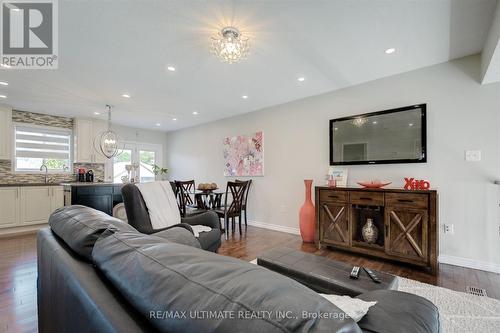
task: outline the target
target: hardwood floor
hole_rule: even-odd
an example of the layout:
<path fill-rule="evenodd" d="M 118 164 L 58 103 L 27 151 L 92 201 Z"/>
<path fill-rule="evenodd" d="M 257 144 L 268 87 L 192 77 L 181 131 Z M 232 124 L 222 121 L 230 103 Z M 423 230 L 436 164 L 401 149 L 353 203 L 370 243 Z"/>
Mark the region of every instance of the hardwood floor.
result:
<path fill-rule="evenodd" d="M 486 289 L 489 297 L 500 299 L 500 274 L 441 264 L 438 276 L 432 276 L 411 266 L 405 266 L 381 260 L 369 258 L 343 252 L 326 249 L 318 251 L 313 244 L 303 244 L 299 236 L 252 227 L 248 227 L 247 233 L 240 237 L 238 233 L 231 235 L 229 241 L 224 241 L 218 253 L 249 261 L 254 259 L 260 254 L 275 247 L 284 246 L 308 252 L 349 263 L 353 265 L 363 266 L 459 291 L 464 291 L 467 285 L 475 286 Z M 0 238 L 0 333 L 9 332 L 37 332 L 36 297 L 36 238 L 34 234 L 10 238 Z"/>

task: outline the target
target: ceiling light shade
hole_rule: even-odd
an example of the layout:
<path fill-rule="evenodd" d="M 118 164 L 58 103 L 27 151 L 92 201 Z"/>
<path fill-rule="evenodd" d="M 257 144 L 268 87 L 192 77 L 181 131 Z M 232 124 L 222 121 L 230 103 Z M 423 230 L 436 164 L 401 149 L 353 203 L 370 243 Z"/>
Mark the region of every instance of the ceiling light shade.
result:
<path fill-rule="evenodd" d="M 212 37 L 211 51 L 222 61 L 230 64 L 235 63 L 247 57 L 249 53 L 250 44 L 248 38 L 242 36 L 238 29 L 231 27 L 225 27 L 215 36 Z"/>
<path fill-rule="evenodd" d="M 388 48 L 390 49 L 386 49 L 385 52 L 387 54 L 391 54 L 395 52 L 397 50 L 394 48 Z"/>
<path fill-rule="evenodd" d="M 109 159 L 119 155 L 122 151 L 119 146 L 121 141 L 119 137 L 115 132 L 111 130 L 111 105 L 106 105 L 108 112 L 108 129 L 105 131 L 97 135 L 94 139 L 94 148 L 96 152 Z"/>

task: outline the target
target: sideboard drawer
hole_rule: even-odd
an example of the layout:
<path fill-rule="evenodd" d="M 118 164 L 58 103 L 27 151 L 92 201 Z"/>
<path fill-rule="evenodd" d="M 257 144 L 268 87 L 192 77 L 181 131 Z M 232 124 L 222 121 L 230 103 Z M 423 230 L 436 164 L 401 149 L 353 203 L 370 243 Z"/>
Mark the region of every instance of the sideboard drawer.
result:
<path fill-rule="evenodd" d="M 384 194 L 381 192 L 355 191 L 351 191 L 350 194 L 350 202 L 353 204 L 358 204 L 374 206 L 383 206 L 384 204 Z"/>
<path fill-rule="evenodd" d="M 348 192 L 344 191 L 334 190 L 320 190 L 320 201 L 323 202 L 347 202 L 348 200 Z"/>
<path fill-rule="evenodd" d="M 385 197 L 386 199 L 386 206 L 390 206 L 427 209 L 428 207 L 428 194 L 408 193 L 386 193 Z"/>

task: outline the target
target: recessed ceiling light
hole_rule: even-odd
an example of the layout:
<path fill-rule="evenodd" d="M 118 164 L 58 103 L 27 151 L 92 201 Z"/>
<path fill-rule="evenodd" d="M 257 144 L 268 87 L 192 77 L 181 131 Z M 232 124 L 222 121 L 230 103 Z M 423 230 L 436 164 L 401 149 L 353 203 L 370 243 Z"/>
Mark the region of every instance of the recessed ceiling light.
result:
<path fill-rule="evenodd" d="M 161 123 L 156 123 L 156 126 L 159 126 L 157 127 L 161 126 Z"/>
<path fill-rule="evenodd" d="M 0 85 L 7 86 L 8 86 L 8 82 L 2 81 L 0 81 Z"/>
<path fill-rule="evenodd" d="M 196 111 L 193 111 L 192 113 L 193 115 L 197 115 L 200 114 Z"/>
<path fill-rule="evenodd" d="M 297 78 L 298 81 L 301 82 L 305 81 L 305 77 L 301 77 Z"/>
<path fill-rule="evenodd" d="M 386 49 L 385 52 L 387 54 L 391 54 L 395 52 L 397 50 L 394 48 L 388 48 L 390 49 Z"/>
<path fill-rule="evenodd" d="M 248 99 L 248 96 L 247 95 L 243 95 L 242 98 L 244 99 Z"/>
<path fill-rule="evenodd" d="M 98 111 L 94 112 L 94 115 L 100 115 L 100 112 L 96 112 Z"/>
<path fill-rule="evenodd" d="M 5 95 L 0 95 L 0 98 L 4 98 L 4 99 L 8 97 Z"/>
<path fill-rule="evenodd" d="M 415 125 L 413 123 L 409 123 L 410 128 L 411 127 Z"/>
<path fill-rule="evenodd" d="M 172 118 L 173 121 L 177 121 L 177 118 Z"/>
<path fill-rule="evenodd" d="M 7 68 L 11 68 L 11 66 L 6 64 L 1 63 L 0 66 L 0 67 Z"/>
<path fill-rule="evenodd" d="M 333 129 L 336 131 L 339 129 L 336 127 Z"/>
<path fill-rule="evenodd" d="M 377 121 L 373 121 L 372 124 L 374 124 L 374 125 L 378 123 Z"/>
<path fill-rule="evenodd" d="M 169 71 L 173 72 L 177 69 L 176 68 L 172 66 L 168 66 L 167 69 Z"/>
<path fill-rule="evenodd" d="M 122 97 L 126 98 L 130 98 L 131 96 L 128 94 L 122 94 Z"/>

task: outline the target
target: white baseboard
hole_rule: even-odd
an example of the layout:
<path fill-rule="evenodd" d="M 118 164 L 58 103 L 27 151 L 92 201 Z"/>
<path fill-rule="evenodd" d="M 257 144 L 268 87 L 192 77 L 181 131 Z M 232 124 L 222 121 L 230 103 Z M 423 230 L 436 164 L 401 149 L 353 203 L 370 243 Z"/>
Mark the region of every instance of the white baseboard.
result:
<path fill-rule="evenodd" d="M 0 238 L 12 237 L 35 233 L 39 230 L 47 226 L 49 224 L 42 224 L 38 225 L 25 226 L 6 228 L 0 229 Z"/>
<path fill-rule="evenodd" d="M 496 273 L 500 273 L 500 265 L 493 263 L 489 262 L 481 261 L 465 258 L 446 255 L 439 255 L 438 260 L 440 263 L 447 264 L 464 267 Z"/>
<path fill-rule="evenodd" d="M 267 223 L 250 220 L 249 219 L 248 224 L 248 225 L 277 231 L 298 235 L 300 235 L 300 231 L 299 228 L 297 228 Z"/>

